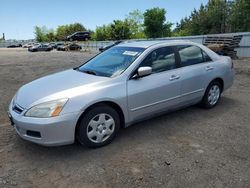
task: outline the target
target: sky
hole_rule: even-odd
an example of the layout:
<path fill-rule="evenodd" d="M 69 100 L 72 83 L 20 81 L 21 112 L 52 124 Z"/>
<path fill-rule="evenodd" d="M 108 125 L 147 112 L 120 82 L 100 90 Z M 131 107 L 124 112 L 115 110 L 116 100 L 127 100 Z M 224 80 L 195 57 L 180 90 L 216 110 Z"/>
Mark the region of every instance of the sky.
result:
<path fill-rule="evenodd" d="M 55 30 L 57 26 L 67 24 L 78 22 L 84 25 L 88 29 L 95 30 L 96 26 L 100 26 L 104 24 L 108 24 L 117 19 L 124 19 L 126 15 L 133 10 L 138 9 L 143 12 L 148 9 L 156 7 L 163 8 L 167 11 L 166 17 L 167 21 L 174 23 L 179 22 L 182 17 L 189 16 L 192 10 L 200 7 L 201 3 L 206 4 L 209 0 L 0 0 L 0 38 L 3 32 L 6 39 L 15 39 L 19 40 L 26 39 L 34 39 L 34 26 L 45 26 L 49 29 L 54 28 Z"/>

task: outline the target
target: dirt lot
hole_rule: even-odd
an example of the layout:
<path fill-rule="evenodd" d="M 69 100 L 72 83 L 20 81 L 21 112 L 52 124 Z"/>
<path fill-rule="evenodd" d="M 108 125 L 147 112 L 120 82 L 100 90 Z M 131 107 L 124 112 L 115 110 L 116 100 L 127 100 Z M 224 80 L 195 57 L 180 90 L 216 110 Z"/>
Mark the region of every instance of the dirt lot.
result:
<path fill-rule="evenodd" d="M 68 146 L 47 148 L 27 142 L 19 138 L 9 123 L 6 114 L 8 104 L 15 92 L 21 85 L 44 75 L 76 66 L 95 54 L 91 53 L 49 52 L 30 53 L 22 49 L 0 49 L 0 187 L 124 187 L 250 187 L 250 59 L 234 61 L 237 73 L 234 86 L 224 93 L 219 105 L 215 108 L 210 110 L 204 110 L 197 107 L 191 107 L 137 124 L 121 131 L 113 143 L 100 149 L 88 149 L 76 144 Z"/>

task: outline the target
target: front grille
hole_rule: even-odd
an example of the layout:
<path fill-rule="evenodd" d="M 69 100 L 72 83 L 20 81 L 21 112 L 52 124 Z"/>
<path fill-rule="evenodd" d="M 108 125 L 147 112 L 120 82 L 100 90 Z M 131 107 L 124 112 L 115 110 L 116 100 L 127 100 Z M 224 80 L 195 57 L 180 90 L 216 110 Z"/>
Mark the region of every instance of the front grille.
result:
<path fill-rule="evenodd" d="M 19 106 L 16 104 L 15 103 L 12 109 L 14 109 L 12 110 L 19 114 L 21 114 L 23 112 L 23 108 Z"/>

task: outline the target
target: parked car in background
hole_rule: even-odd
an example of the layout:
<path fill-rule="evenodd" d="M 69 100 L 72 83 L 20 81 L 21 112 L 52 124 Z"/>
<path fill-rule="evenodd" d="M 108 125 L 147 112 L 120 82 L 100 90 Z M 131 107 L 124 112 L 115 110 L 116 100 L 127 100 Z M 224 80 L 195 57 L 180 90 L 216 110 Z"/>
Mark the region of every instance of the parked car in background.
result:
<path fill-rule="evenodd" d="M 232 60 L 228 57 L 218 55 L 206 47 L 202 45 L 186 41 L 140 41 L 120 44 L 99 54 L 81 66 L 38 79 L 21 87 L 11 101 L 9 107 L 9 117 L 17 133 L 24 139 L 47 146 L 69 144 L 77 140 L 82 144 L 91 147 L 101 147 L 111 142 L 121 127 L 126 127 L 136 122 L 164 113 L 199 103 L 205 108 L 209 109 L 214 107 L 218 104 L 222 92 L 232 86 L 234 79 L 234 69 Z"/>
<path fill-rule="evenodd" d="M 65 48 L 66 44 L 60 44 L 62 45 L 58 45 L 56 49 L 58 50 L 56 51 L 65 51 Z"/>
<path fill-rule="evenodd" d="M 63 45 L 64 45 L 64 42 L 51 42 L 47 44 L 50 45 L 53 49 L 57 49 L 58 46 Z"/>
<path fill-rule="evenodd" d="M 99 48 L 99 51 L 102 52 L 108 49 L 121 43 L 122 42 L 124 41 L 117 41 L 112 44 L 108 45 L 106 45 L 104 46 Z"/>
<path fill-rule="evenodd" d="M 57 47 L 65 44 L 64 42 L 57 42 L 55 46 L 55 49 L 57 49 Z"/>
<path fill-rule="evenodd" d="M 83 48 L 79 45 L 74 43 L 70 43 L 70 44 L 59 45 L 57 48 L 58 51 L 73 51 L 80 50 Z"/>
<path fill-rule="evenodd" d="M 80 45 L 76 44 L 72 43 L 74 44 L 71 44 L 67 45 L 66 50 L 74 51 L 75 50 L 81 50 L 82 48 Z"/>
<path fill-rule="evenodd" d="M 63 43 L 59 43 L 61 44 L 58 44 L 56 48 L 58 52 L 59 51 L 65 51 L 65 47 L 63 47 L 67 44 Z"/>
<path fill-rule="evenodd" d="M 36 44 L 32 42 L 33 43 L 27 43 L 22 46 L 24 48 L 29 48 L 35 45 L 36 45 Z"/>
<path fill-rule="evenodd" d="M 47 45 L 49 45 L 54 49 L 58 48 L 57 47 L 57 43 L 55 42 L 51 42 Z"/>
<path fill-rule="evenodd" d="M 7 46 L 7 48 L 13 48 L 22 47 L 22 44 L 14 44 Z"/>
<path fill-rule="evenodd" d="M 33 46 L 29 48 L 28 47 L 28 51 L 32 52 L 45 51 L 50 51 L 54 49 L 49 45 L 47 44 L 40 44 L 38 45 Z"/>
<path fill-rule="evenodd" d="M 68 41 L 85 41 L 90 39 L 91 38 L 90 36 L 90 32 L 84 31 L 86 32 L 76 32 L 71 35 L 67 36 L 66 39 Z"/>

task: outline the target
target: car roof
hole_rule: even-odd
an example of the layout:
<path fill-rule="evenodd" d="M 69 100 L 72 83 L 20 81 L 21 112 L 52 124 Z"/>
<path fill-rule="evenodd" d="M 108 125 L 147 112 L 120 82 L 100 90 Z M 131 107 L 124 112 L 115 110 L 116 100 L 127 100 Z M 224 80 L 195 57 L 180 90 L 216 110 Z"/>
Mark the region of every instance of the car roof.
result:
<path fill-rule="evenodd" d="M 82 33 L 85 34 L 87 33 L 91 33 L 88 31 L 79 31 L 72 34 Z"/>
<path fill-rule="evenodd" d="M 152 46 L 164 44 L 169 45 L 192 45 L 197 44 L 187 40 L 146 40 L 144 41 L 126 41 L 117 45 L 117 46 L 124 47 L 135 47 L 144 48 L 148 48 Z"/>

